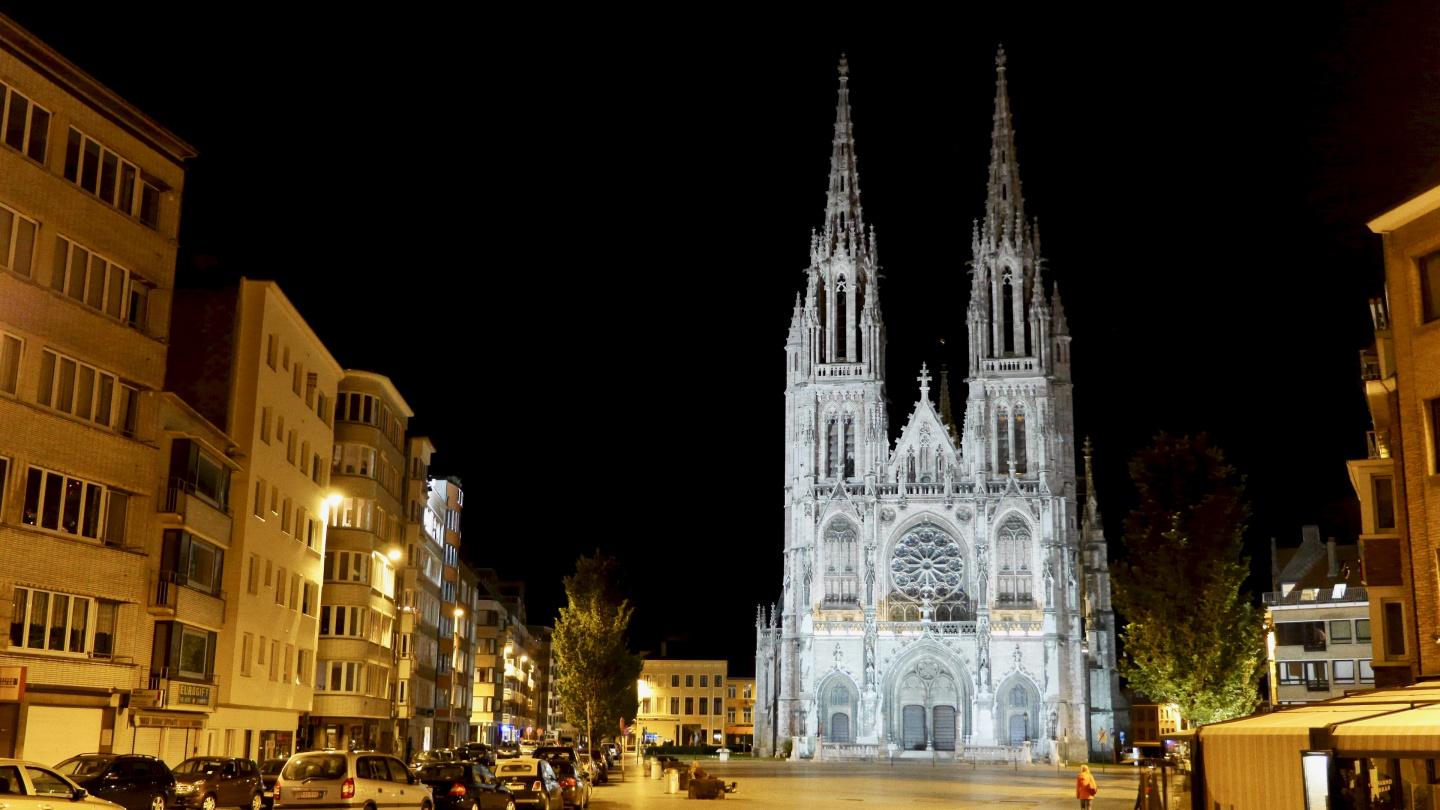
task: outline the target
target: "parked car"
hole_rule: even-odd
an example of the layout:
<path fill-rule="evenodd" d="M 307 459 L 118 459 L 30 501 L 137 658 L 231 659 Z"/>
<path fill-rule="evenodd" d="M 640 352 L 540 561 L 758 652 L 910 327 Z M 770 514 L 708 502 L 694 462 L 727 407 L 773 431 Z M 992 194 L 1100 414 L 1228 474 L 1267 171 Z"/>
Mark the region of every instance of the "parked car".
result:
<path fill-rule="evenodd" d="M 132 754 L 111 754 L 93 753 L 72 757 L 55 766 L 55 770 L 86 790 L 90 795 L 122 806 L 130 810 L 163 810 L 176 804 L 176 781 L 166 763 L 155 756 Z"/>
<path fill-rule="evenodd" d="M 473 742 L 464 746 L 471 756 L 471 760 L 487 766 L 493 768 L 495 764 L 495 752 L 491 747 L 483 743 Z"/>
<path fill-rule="evenodd" d="M 513 758 L 521 756 L 519 746 L 513 743 L 503 743 L 496 746 L 495 751 L 496 758 Z"/>
<path fill-rule="evenodd" d="M 559 761 L 549 762 L 562 789 L 562 797 L 566 805 L 582 809 L 588 807 L 592 791 L 591 782 L 581 765 L 574 763 Z"/>
<path fill-rule="evenodd" d="M 537 741 L 531 740 L 522 740 L 519 744 L 519 748 L 523 756 L 528 756 L 540 745 Z"/>
<path fill-rule="evenodd" d="M 427 764 L 439 763 L 453 761 L 453 756 L 448 749 L 434 749 L 430 750 L 418 751 L 413 754 L 410 764 L 410 769 L 413 771 L 420 766 Z"/>
<path fill-rule="evenodd" d="M 536 806 L 542 810 L 562 810 L 565 803 L 562 788 L 549 761 L 523 757 L 500 762 L 497 771 L 497 775 L 501 783 L 510 789 L 516 803 Z"/>
<path fill-rule="evenodd" d="M 422 765 L 418 774 L 419 779 L 431 789 L 437 810 L 515 810 L 516 805 L 510 789 L 499 784 L 494 774 L 482 764 L 452 762 Z"/>
<path fill-rule="evenodd" d="M 534 758 L 552 761 L 562 761 L 574 763 L 579 761 L 580 755 L 576 748 L 572 746 L 555 745 L 537 747 L 531 754 Z"/>
<path fill-rule="evenodd" d="M 273 788 L 284 766 L 288 760 L 284 758 L 274 758 L 261 763 L 260 770 L 263 788 L 262 795 L 266 808 L 273 808 L 274 804 L 273 795 Z"/>
<path fill-rule="evenodd" d="M 119 806 L 113 803 L 89 794 L 87 790 L 61 774 L 55 769 L 33 762 L 14 759 L 0 759 L 0 807 L 16 810 L 42 810 L 55 807 L 63 800 L 71 807 L 81 807 L 87 810 L 118 810 Z"/>
<path fill-rule="evenodd" d="M 197 757 L 184 760 L 171 771 L 175 777 L 177 802 L 181 807 L 214 810 L 218 807 L 235 807 L 264 810 L 263 785 L 258 766 L 248 759 L 225 757 Z"/>
<path fill-rule="evenodd" d="M 592 784 L 597 784 L 603 781 L 604 763 L 603 758 L 597 759 L 588 752 L 583 752 L 578 755 L 580 766 Z"/>
<path fill-rule="evenodd" d="M 274 786 L 274 803 L 277 808 L 363 808 L 367 806 L 403 808 L 407 810 L 434 810 L 431 790 L 419 781 L 399 759 L 382 754 L 325 750 L 297 754 L 289 759 Z"/>

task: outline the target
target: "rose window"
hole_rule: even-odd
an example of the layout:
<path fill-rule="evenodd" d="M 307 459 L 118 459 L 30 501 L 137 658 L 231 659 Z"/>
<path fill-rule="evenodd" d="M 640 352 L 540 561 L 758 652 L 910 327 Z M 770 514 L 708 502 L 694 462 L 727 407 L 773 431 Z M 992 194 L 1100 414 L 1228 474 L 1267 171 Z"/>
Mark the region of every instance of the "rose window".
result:
<path fill-rule="evenodd" d="M 892 580 L 896 595 L 909 600 L 919 601 L 928 599 L 933 602 L 947 602 L 963 596 L 963 561 L 959 545 L 940 529 L 927 523 L 912 530 L 897 544 L 891 563 Z"/>

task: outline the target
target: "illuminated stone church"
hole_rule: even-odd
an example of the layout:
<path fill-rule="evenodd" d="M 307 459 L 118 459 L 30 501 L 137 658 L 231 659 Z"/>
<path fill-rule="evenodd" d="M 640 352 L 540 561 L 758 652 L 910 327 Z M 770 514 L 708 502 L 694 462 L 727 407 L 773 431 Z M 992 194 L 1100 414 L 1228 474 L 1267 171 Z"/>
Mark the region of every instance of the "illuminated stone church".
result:
<path fill-rule="evenodd" d="M 917 401 L 893 443 L 886 412 L 886 327 L 881 314 L 876 233 L 863 219 L 845 59 L 841 59 L 836 123 L 823 229 L 812 234 L 806 289 L 796 297 L 787 342 L 784 569 L 781 601 L 758 611 L 755 743 L 763 755 L 792 739 L 807 756 L 821 739 L 838 753 L 874 752 L 952 752 L 965 746 L 1015 746 L 1045 757 L 1055 746 L 1070 761 L 1107 750 L 1098 733 L 1114 727 L 1118 685 L 1106 546 L 1092 486 L 1076 491 L 1090 477 L 1087 447 L 1083 480 L 1077 475 L 1068 330 L 1058 291 L 1046 289 L 1038 228 L 1024 214 L 1002 49 L 999 56 L 989 177 L 984 208 L 971 233 L 968 356 L 963 423 L 952 420 L 948 378 L 919 369 Z"/>

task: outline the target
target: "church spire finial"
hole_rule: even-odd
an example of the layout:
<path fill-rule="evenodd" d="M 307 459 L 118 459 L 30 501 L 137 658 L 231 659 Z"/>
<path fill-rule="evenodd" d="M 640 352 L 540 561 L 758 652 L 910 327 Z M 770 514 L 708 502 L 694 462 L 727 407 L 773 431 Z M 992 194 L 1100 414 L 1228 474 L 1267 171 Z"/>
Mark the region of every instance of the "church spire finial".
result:
<path fill-rule="evenodd" d="M 928 401 L 929 388 L 929 384 L 932 378 L 928 370 L 927 364 L 922 361 L 922 367 L 917 380 L 920 384 L 920 396 L 922 400 Z"/>
<path fill-rule="evenodd" d="M 852 226 L 857 232 L 857 240 L 864 237 L 853 126 L 849 99 L 848 78 L 848 58 L 842 53 L 838 66 L 839 79 L 836 120 L 833 139 L 829 182 L 827 190 L 826 229 L 827 242 L 832 245 L 845 239 L 845 231 Z"/>
<path fill-rule="evenodd" d="M 997 72 L 995 110 L 993 118 L 992 143 L 985 225 L 988 232 L 993 235 L 1009 234 L 1018 241 L 1018 234 L 1012 232 L 1023 227 L 1025 222 L 1023 204 L 1006 76 L 1006 56 L 1002 45 L 997 52 L 996 60 Z"/>

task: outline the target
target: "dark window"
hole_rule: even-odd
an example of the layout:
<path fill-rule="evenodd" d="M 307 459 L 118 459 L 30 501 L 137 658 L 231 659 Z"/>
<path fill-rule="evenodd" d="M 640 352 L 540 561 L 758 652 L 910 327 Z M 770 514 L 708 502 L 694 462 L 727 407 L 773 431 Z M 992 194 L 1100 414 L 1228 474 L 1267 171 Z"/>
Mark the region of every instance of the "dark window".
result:
<path fill-rule="evenodd" d="M 1370 619 L 1361 619 L 1355 621 L 1355 643 L 1371 643 Z"/>
<path fill-rule="evenodd" d="M 100 160 L 100 147 L 98 143 L 87 139 L 82 150 L 82 160 L 80 186 L 87 191 L 94 193 L 97 189 L 97 184 Z"/>
<path fill-rule="evenodd" d="M 68 180 L 78 183 L 80 158 L 83 136 L 73 128 L 69 130 L 64 169 L 64 177 Z"/>
<path fill-rule="evenodd" d="M 1275 624 L 1276 640 L 1277 646 L 1303 645 L 1307 650 L 1313 651 L 1326 649 L 1325 624 L 1322 620 L 1311 622 L 1280 622 Z"/>
<path fill-rule="evenodd" d="M 1404 633 L 1403 604 L 1399 602 L 1386 602 L 1383 606 L 1383 615 L 1385 639 L 1385 654 L 1387 658 L 1395 658 L 1404 656 L 1406 650 Z"/>
<path fill-rule="evenodd" d="M 101 163 L 101 170 L 99 192 L 100 197 L 107 202 L 114 203 L 118 168 L 118 157 L 113 153 L 106 150 Z"/>
<path fill-rule="evenodd" d="M 1423 317 L 1425 322 L 1440 320 L 1440 250 L 1421 257 L 1418 261 L 1422 297 Z"/>
<path fill-rule="evenodd" d="M 26 111 L 28 104 L 25 98 L 12 91 L 10 95 L 10 101 L 4 138 L 7 144 L 17 149 L 23 148 L 26 117 Z"/>
<path fill-rule="evenodd" d="M 689 715 L 694 715 L 694 698 L 690 697 L 686 697 L 684 700 L 684 714 Z"/>
<path fill-rule="evenodd" d="M 1391 529 L 1395 528 L 1393 480 L 1391 477 L 1378 477 L 1374 478 L 1375 510 L 1376 525 L 1378 529 Z"/>
<path fill-rule="evenodd" d="M 141 222 L 152 228 L 157 227 L 160 201 L 160 193 L 154 186 L 142 183 L 141 200 L 139 216 Z"/>

